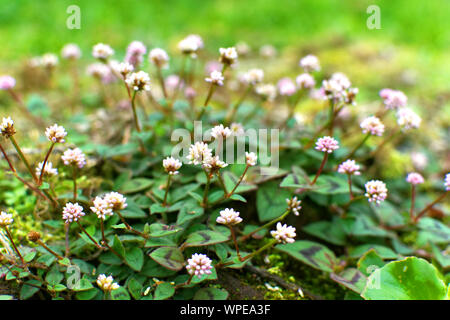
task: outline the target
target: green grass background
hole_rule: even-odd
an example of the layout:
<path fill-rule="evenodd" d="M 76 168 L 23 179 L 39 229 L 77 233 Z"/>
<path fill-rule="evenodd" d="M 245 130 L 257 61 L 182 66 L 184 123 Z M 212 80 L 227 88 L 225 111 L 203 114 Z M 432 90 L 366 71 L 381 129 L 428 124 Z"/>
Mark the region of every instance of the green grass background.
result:
<path fill-rule="evenodd" d="M 172 46 L 185 35 L 191 33 L 199 33 L 205 38 L 207 47 L 216 48 L 221 45 L 231 45 L 239 40 L 243 40 L 254 46 L 270 43 L 280 48 L 291 45 L 307 43 L 310 39 L 331 38 L 337 35 L 348 40 L 371 39 L 411 46 L 418 50 L 439 51 L 448 49 L 450 42 L 450 0 L 444 0 L 244 0 L 148 0 L 12 0 L 0 0 L 0 37 L 2 44 L 0 59 L 9 59 L 58 51 L 66 42 L 78 42 L 84 50 L 89 50 L 92 45 L 100 41 L 108 43 L 117 48 L 125 47 L 131 40 L 138 39 L 150 45 Z M 369 30 L 366 26 L 367 15 L 366 10 L 370 4 L 377 4 L 381 9 L 381 30 Z M 78 5 L 81 10 L 81 30 L 70 30 L 66 28 L 67 7 L 72 4 Z"/>

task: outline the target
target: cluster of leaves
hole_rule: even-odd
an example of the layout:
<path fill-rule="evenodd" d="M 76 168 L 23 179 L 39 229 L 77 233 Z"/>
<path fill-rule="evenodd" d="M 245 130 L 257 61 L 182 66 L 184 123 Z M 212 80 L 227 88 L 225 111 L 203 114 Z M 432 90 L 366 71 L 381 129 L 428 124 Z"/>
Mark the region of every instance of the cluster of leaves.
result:
<path fill-rule="evenodd" d="M 87 235 L 75 224 L 70 224 L 70 256 L 60 259 L 41 246 L 35 246 L 19 235 L 21 229 L 40 229 L 49 248 L 64 257 L 64 223 L 61 218 L 61 207 L 72 198 L 72 178 L 70 170 L 61 166 L 59 174 L 39 187 L 54 194 L 59 204 L 55 208 L 34 197 L 30 191 L 14 180 L 2 182 L 2 205 L 13 208 L 19 215 L 31 217 L 39 223 L 31 227 L 12 225 L 12 231 L 27 266 L 20 265 L 12 251 L 2 250 L 1 271 L 4 280 L 18 288 L 18 298 L 27 299 L 40 295 L 45 298 L 86 300 L 108 298 L 115 299 L 227 299 L 226 290 L 209 285 L 220 276 L 221 268 L 241 269 L 252 260 L 240 261 L 229 229 L 216 223 L 220 210 L 232 207 L 240 211 L 244 221 L 238 229 L 241 236 L 252 233 L 261 224 L 276 221 L 286 212 L 286 199 L 296 195 L 302 202 L 301 217 L 290 215 L 285 219 L 297 227 L 297 240 L 292 243 L 277 244 L 273 249 L 287 254 L 297 261 L 329 274 L 330 278 L 350 290 L 348 298 L 381 299 L 449 299 L 450 257 L 446 249 L 450 243 L 448 217 L 438 214 L 420 219 L 417 224 L 410 223 L 407 203 L 403 200 L 408 194 L 405 181 L 389 181 L 389 198 L 378 206 L 369 203 L 362 197 L 365 181 L 378 176 L 376 161 L 380 161 L 379 157 L 361 157 L 364 170 L 361 176 L 353 177 L 355 199 L 350 197 L 347 177 L 335 171 L 352 148 L 346 147 L 345 140 L 354 130 L 349 129 L 346 122 L 336 124 L 333 135 L 343 142 L 341 148 L 332 154 L 314 186 L 311 181 L 318 170 L 324 154 L 307 147 L 319 126 L 328 120 L 319 113 L 312 128 L 304 128 L 296 122 L 293 111 L 288 118 L 272 119 L 273 111 L 296 99 L 281 97 L 273 102 L 264 101 L 255 94 L 237 107 L 236 119 L 241 119 L 245 128 L 280 128 L 280 168 L 274 175 L 260 175 L 261 166 L 250 168 L 232 196 L 225 197 L 225 192 L 234 189 L 246 165 L 230 164 L 223 172 L 224 189 L 217 177 L 207 178 L 200 166 L 183 166 L 179 175 L 173 177 L 168 193 L 167 174 L 161 166 L 162 159 L 171 152 L 170 135 L 174 127 L 193 130 L 192 117 L 193 102 L 181 97 L 176 102 L 163 98 L 151 99 L 152 111 L 148 111 L 150 103 L 144 99 L 137 102 L 143 107 L 137 113 L 142 126 L 142 132 L 133 131 L 132 111 L 119 107 L 121 94 L 126 94 L 121 81 L 106 86 L 102 83 L 94 95 L 85 94 L 80 101 L 74 101 L 75 109 L 79 104 L 98 111 L 92 118 L 86 114 L 60 113 L 54 117 L 69 130 L 68 143 L 79 146 L 89 157 L 88 166 L 79 172 L 77 198 L 87 212 L 94 196 L 113 190 L 127 196 L 127 206 L 120 214 L 140 234 L 132 233 L 116 213 L 106 220 L 104 233 L 110 250 L 98 250 Z M 229 101 L 238 100 L 247 89 L 238 87 L 235 92 L 228 88 L 218 90 L 203 116 L 204 123 L 217 124 L 226 122 Z M 212 273 L 191 279 L 185 270 L 186 261 L 193 253 L 204 253 L 213 259 Z M 93 214 L 87 214 L 81 221 L 90 237 L 100 243 L 103 237 L 98 218 Z M 35 117 L 50 113 L 51 108 L 39 96 L 31 96 L 26 106 Z M 106 295 L 95 284 L 98 274 L 112 275 L 120 287 Z M 253 235 L 251 240 L 263 247 L 271 242 L 265 229 Z M 187 80 L 204 77 L 196 74 L 194 60 L 189 60 L 191 73 L 185 75 L 184 65 L 180 65 L 180 75 Z M 416 206 L 422 210 L 431 199 L 429 195 L 419 195 Z M 371 146 L 364 146 L 359 155 L 371 154 Z M 245 141 L 247 149 L 257 147 L 256 141 Z M 48 87 L 42 94 L 64 93 Z M 207 94 L 208 87 L 198 83 L 198 91 Z M 243 244 L 240 255 L 251 254 Z M 227 79 L 231 78 L 235 70 L 228 70 Z M 205 189 L 208 185 L 209 191 L 205 206 Z M 25 132 L 18 129 L 19 136 Z"/>

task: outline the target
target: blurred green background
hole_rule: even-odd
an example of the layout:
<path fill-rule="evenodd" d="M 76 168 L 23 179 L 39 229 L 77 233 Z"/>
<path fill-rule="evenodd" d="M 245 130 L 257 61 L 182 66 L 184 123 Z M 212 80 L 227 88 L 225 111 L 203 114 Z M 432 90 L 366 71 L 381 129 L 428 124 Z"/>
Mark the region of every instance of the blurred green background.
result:
<path fill-rule="evenodd" d="M 124 47 L 132 40 L 139 39 L 150 45 L 172 45 L 186 34 L 193 33 L 201 34 L 206 40 L 207 47 L 216 48 L 221 45 L 231 45 L 240 39 L 254 46 L 258 46 L 269 43 L 281 48 L 290 45 L 304 44 L 313 39 L 340 37 L 347 40 L 367 39 L 412 46 L 418 50 L 437 51 L 448 49 L 450 44 L 450 1 L 446 0 L 295 0 L 177 0 L 94 0 L 0 0 L 0 37 L 3 43 L 0 58 L 5 59 L 41 54 L 50 51 L 56 52 L 66 42 L 78 42 L 83 49 L 88 49 L 97 42 L 106 42 L 117 48 Z M 369 30 L 366 26 L 367 15 L 366 10 L 370 4 L 377 4 L 381 10 L 381 30 Z M 77 4 L 81 10 L 81 30 L 71 30 L 66 27 L 67 6 Z"/>

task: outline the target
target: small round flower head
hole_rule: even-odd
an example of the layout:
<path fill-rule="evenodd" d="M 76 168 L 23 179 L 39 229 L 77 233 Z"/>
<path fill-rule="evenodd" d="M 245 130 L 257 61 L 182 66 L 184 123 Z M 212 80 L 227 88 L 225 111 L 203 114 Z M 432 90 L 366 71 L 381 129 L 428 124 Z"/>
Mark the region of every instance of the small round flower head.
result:
<path fill-rule="evenodd" d="M 289 78 L 282 78 L 277 82 L 278 92 L 283 96 L 292 96 L 297 90 L 297 88 L 294 82 Z"/>
<path fill-rule="evenodd" d="M 196 253 L 191 256 L 191 258 L 187 260 L 187 264 L 186 268 L 189 274 L 192 275 L 196 275 L 200 279 L 202 275 L 207 274 L 211 274 L 212 264 L 211 266 L 212 260 L 207 257 L 207 256 L 203 254 L 198 254 Z"/>
<path fill-rule="evenodd" d="M 267 44 L 262 46 L 261 46 L 259 50 L 259 54 L 264 58 L 269 59 L 274 57 L 277 55 L 277 51 L 275 47 L 273 45 Z"/>
<path fill-rule="evenodd" d="M 67 44 L 62 48 L 61 55 L 64 59 L 75 60 L 79 59 L 81 56 L 81 51 L 78 45 L 77 45 L 73 43 L 68 43 L 70 44 Z"/>
<path fill-rule="evenodd" d="M 292 243 L 295 241 L 296 233 L 296 229 L 295 228 L 291 226 L 287 226 L 287 224 L 282 225 L 279 221 L 276 226 L 276 230 L 272 230 L 271 233 L 272 237 L 273 237 L 280 243 Z"/>
<path fill-rule="evenodd" d="M 183 87 L 184 84 L 182 80 L 180 84 L 180 77 L 177 75 L 170 75 L 166 78 L 165 83 L 166 89 L 172 91 L 177 89 L 177 87 Z"/>
<path fill-rule="evenodd" d="M 187 87 L 184 91 L 184 96 L 189 100 L 190 100 L 196 97 L 197 95 L 197 94 L 196 90 L 192 87 Z"/>
<path fill-rule="evenodd" d="M 74 165 L 78 167 L 78 168 L 82 168 L 84 167 L 86 163 L 86 159 L 85 155 L 82 151 L 82 150 L 78 148 L 70 149 L 70 148 L 65 151 L 61 157 L 65 165 Z"/>
<path fill-rule="evenodd" d="M 3 211 L 1 211 L 0 216 L 0 225 L 1 227 L 5 227 L 11 224 L 12 224 L 13 220 L 12 218 L 12 214 L 9 214 Z"/>
<path fill-rule="evenodd" d="M 296 77 L 296 82 L 299 89 L 310 89 L 314 87 L 315 85 L 315 81 L 313 77 L 308 73 L 304 73 L 299 75 Z"/>
<path fill-rule="evenodd" d="M 331 80 L 336 83 L 343 89 L 348 89 L 351 87 L 351 83 L 347 76 L 344 74 L 340 72 L 333 73 L 330 79 Z"/>
<path fill-rule="evenodd" d="M 44 173 L 44 175 L 51 176 L 55 176 L 58 174 L 58 170 L 55 168 L 53 168 L 52 162 L 47 162 L 45 166 Z M 37 176 L 40 176 L 42 171 L 43 162 L 39 162 L 38 165 L 35 170 Z"/>
<path fill-rule="evenodd" d="M 323 80 L 321 89 L 324 93 L 325 99 L 343 100 L 345 95 L 345 90 L 338 82 L 333 80 L 334 79 L 331 79 L 327 80 Z"/>
<path fill-rule="evenodd" d="M 16 133 L 16 131 L 14 127 L 14 121 L 10 118 L 12 117 L 6 117 L 8 118 L 3 118 L 1 123 L 0 126 L 1 133 L 5 138 L 9 138 L 10 137 Z"/>
<path fill-rule="evenodd" d="M 245 134 L 245 131 L 243 125 L 240 123 L 235 123 L 235 122 L 230 125 L 230 129 L 233 135 L 236 136 L 241 136 Z"/>
<path fill-rule="evenodd" d="M 78 221 L 81 217 L 85 215 L 84 211 L 83 213 L 83 208 L 77 203 L 73 203 L 69 202 L 63 207 L 62 217 L 66 224 L 70 223 L 74 221 Z"/>
<path fill-rule="evenodd" d="M 178 170 L 181 168 L 182 164 L 179 160 L 172 157 L 167 157 L 167 158 L 163 160 L 163 166 L 166 172 L 170 175 L 176 175 L 180 172 Z"/>
<path fill-rule="evenodd" d="M 203 42 L 199 36 L 194 35 L 190 35 L 183 39 L 178 43 L 178 47 L 180 51 L 184 54 L 190 55 L 192 58 L 196 58 L 198 50 L 200 50 L 203 46 Z"/>
<path fill-rule="evenodd" d="M 216 126 L 211 129 L 211 136 L 212 136 L 216 139 L 223 138 L 225 139 L 232 135 L 232 131 L 228 127 L 224 127 L 223 124 L 221 124 Z"/>
<path fill-rule="evenodd" d="M 28 240 L 32 242 L 36 242 L 40 240 L 41 236 L 42 235 L 38 232 L 34 231 L 30 231 L 27 236 Z"/>
<path fill-rule="evenodd" d="M 356 105 L 356 100 L 355 102 L 356 97 L 359 92 L 359 90 L 358 88 L 350 87 L 352 88 L 348 88 L 345 92 L 344 90 L 344 102 L 348 104 Z"/>
<path fill-rule="evenodd" d="M 111 193 L 107 193 L 104 197 L 104 200 L 111 206 L 113 211 L 121 210 L 126 208 L 127 207 L 126 198 L 121 194 L 117 192 L 109 192 Z"/>
<path fill-rule="evenodd" d="M 261 69 L 251 69 L 245 73 L 244 74 L 242 78 L 243 82 L 247 83 L 248 84 L 254 85 L 258 84 L 262 82 L 264 78 L 264 71 Z"/>
<path fill-rule="evenodd" d="M 46 68 L 50 68 L 49 69 L 53 68 L 57 65 L 59 60 L 58 58 L 55 54 L 51 53 L 46 53 L 48 54 L 44 54 L 41 59 L 41 65 Z"/>
<path fill-rule="evenodd" d="M 382 136 L 384 132 L 385 127 L 383 123 L 380 120 L 380 119 L 374 116 L 370 116 L 362 121 L 360 125 L 364 134 L 370 133 L 372 135 Z"/>
<path fill-rule="evenodd" d="M 444 184 L 446 191 L 450 191 L 450 173 L 447 173 L 445 177 Z"/>
<path fill-rule="evenodd" d="M 134 66 L 131 64 L 127 62 L 121 62 L 114 66 L 114 69 L 126 79 L 126 76 L 132 72 L 134 71 Z"/>
<path fill-rule="evenodd" d="M 256 93 L 262 97 L 264 99 L 269 101 L 273 101 L 276 98 L 277 94 L 277 87 L 272 84 L 259 84 L 261 85 L 257 85 L 255 89 Z"/>
<path fill-rule="evenodd" d="M 105 61 L 114 54 L 114 51 L 109 45 L 101 43 L 98 43 L 93 47 L 92 54 L 94 58 L 99 59 L 103 61 Z"/>
<path fill-rule="evenodd" d="M 301 200 L 297 200 L 299 199 L 295 196 L 290 199 L 286 199 L 287 205 L 288 205 L 288 209 L 289 211 L 294 213 L 294 215 L 298 216 L 301 209 Z"/>
<path fill-rule="evenodd" d="M 109 69 L 105 64 L 97 62 L 98 63 L 93 63 L 87 66 L 86 73 L 89 75 L 101 80 L 108 76 L 109 72 Z"/>
<path fill-rule="evenodd" d="M 350 159 L 345 161 L 338 166 L 338 172 L 343 174 L 354 175 L 360 175 L 360 170 L 359 172 L 360 166 L 356 164 L 355 160 L 350 160 Z"/>
<path fill-rule="evenodd" d="M 300 60 L 299 65 L 303 68 L 305 72 L 320 71 L 321 67 L 320 66 L 319 60 L 316 56 L 312 55 L 307 55 Z"/>
<path fill-rule="evenodd" d="M 224 64 L 227 65 L 232 65 L 237 61 L 238 55 L 237 51 L 235 47 L 231 47 L 227 48 L 220 48 L 219 50 L 220 56 L 219 61 Z"/>
<path fill-rule="evenodd" d="M 125 57 L 125 61 L 129 63 L 135 67 L 139 65 L 142 61 L 144 56 L 147 51 L 146 47 L 145 46 L 142 42 L 138 41 L 132 41 L 127 48 L 127 52 Z"/>
<path fill-rule="evenodd" d="M 169 57 L 166 51 L 160 48 L 155 48 L 150 51 L 149 56 L 149 61 L 153 64 L 159 68 L 166 68 L 168 67 Z"/>
<path fill-rule="evenodd" d="M 202 166 L 203 168 L 212 173 L 215 173 L 219 171 L 219 170 L 228 166 L 228 164 L 220 160 L 219 156 L 217 155 L 205 159 Z"/>
<path fill-rule="evenodd" d="M 210 77 L 205 78 L 205 81 L 215 85 L 222 86 L 223 84 L 224 78 L 221 72 L 219 71 L 212 71 L 210 75 Z"/>
<path fill-rule="evenodd" d="M 130 74 L 125 81 L 128 85 L 130 87 L 135 91 L 143 91 L 141 90 L 149 91 L 150 89 L 150 79 L 149 74 L 143 71 L 139 71 Z"/>
<path fill-rule="evenodd" d="M 235 46 L 239 56 L 245 56 L 249 54 L 251 50 L 250 46 L 245 42 L 241 41 L 237 43 L 236 46 Z"/>
<path fill-rule="evenodd" d="M 384 90 L 380 91 L 380 96 L 384 99 L 384 103 L 387 109 L 398 109 L 406 106 L 407 102 L 407 97 L 402 91 L 396 90 L 386 89 L 382 89 Z"/>
<path fill-rule="evenodd" d="M 409 183 L 413 185 L 416 185 L 424 183 L 424 179 L 423 176 L 418 173 L 414 172 L 407 174 L 406 181 Z"/>
<path fill-rule="evenodd" d="M 195 165 L 201 164 L 206 160 L 212 157 L 212 151 L 205 142 L 197 142 L 189 147 L 189 154 L 186 159 L 188 159 L 190 164 L 194 164 Z"/>
<path fill-rule="evenodd" d="M 238 224 L 242 222 L 242 218 L 239 217 L 239 212 L 238 212 L 233 209 L 226 208 L 226 209 L 220 211 L 220 215 L 216 220 L 217 223 L 226 225 L 230 226 Z"/>
<path fill-rule="evenodd" d="M 0 90 L 9 90 L 13 88 L 15 86 L 16 82 L 14 78 L 8 75 L 3 75 L 5 76 L 0 76 Z"/>
<path fill-rule="evenodd" d="M 112 205 L 102 198 L 97 196 L 94 200 L 93 203 L 93 207 L 90 207 L 91 211 L 96 214 L 99 219 L 105 220 L 107 215 L 108 216 L 112 216 L 113 214 Z"/>
<path fill-rule="evenodd" d="M 105 292 L 110 292 L 110 291 L 118 289 L 120 286 L 116 283 L 113 282 L 114 280 L 112 276 L 105 277 L 107 276 L 104 274 L 100 274 L 97 279 L 97 284 L 99 287 L 99 288 Z"/>
<path fill-rule="evenodd" d="M 255 166 L 257 163 L 257 155 L 253 152 L 247 152 L 245 153 L 246 157 L 246 165 L 249 166 Z"/>
<path fill-rule="evenodd" d="M 338 141 L 333 138 L 328 136 L 323 136 L 325 137 L 320 138 L 317 140 L 315 149 L 320 151 L 325 152 L 332 153 L 333 151 L 338 149 L 339 147 Z"/>
<path fill-rule="evenodd" d="M 365 184 L 365 187 L 366 191 L 365 196 L 367 197 L 369 202 L 374 202 L 377 204 L 379 204 L 386 199 L 388 191 L 384 182 L 377 180 L 371 180 Z"/>
<path fill-rule="evenodd" d="M 51 142 L 56 143 L 64 143 L 66 139 L 64 139 L 67 135 L 67 133 L 63 127 L 56 124 L 54 124 L 46 129 L 45 135 Z"/>
<path fill-rule="evenodd" d="M 412 128 L 419 128 L 422 120 L 415 112 L 408 108 L 402 108 L 398 110 L 397 115 L 397 123 L 401 126 L 406 130 L 408 130 Z"/>

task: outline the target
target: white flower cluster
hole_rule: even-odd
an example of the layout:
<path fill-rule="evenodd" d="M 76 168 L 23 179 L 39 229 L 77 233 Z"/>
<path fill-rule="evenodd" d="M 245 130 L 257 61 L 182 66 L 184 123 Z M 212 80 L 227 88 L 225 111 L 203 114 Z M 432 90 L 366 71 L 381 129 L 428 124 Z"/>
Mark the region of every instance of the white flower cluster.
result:
<path fill-rule="evenodd" d="M 408 108 L 402 108 L 397 111 L 397 123 L 406 130 L 419 128 L 422 120 L 420 116 L 418 115 L 412 110 Z"/>
<path fill-rule="evenodd" d="M 193 58 L 197 58 L 197 52 L 204 47 L 203 41 L 201 37 L 197 35 L 189 35 L 180 41 L 178 45 L 179 50 L 184 54 L 188 54 L 189 55 Z"/>
<path fill-rule="evenodd" d="M 447 173 L 445 177 L 444 184 L 444 188 L 445 186 L 446 191 L 450 191 L 450 173 Z"/>
<path fill-rule="evenodd" d="M 180 172 L 178 170 L 181 168 L 182 164 L 179 160 L 172 157 L 167 157 L 167 158 L 163 160 L 163 166 L 166 172 L 170 175 L 176 175 Z"/>
<path fill-rule="evenodd" d="M 190 164 L 192 164 L 197 165 L 202 164 L 207 160 L 212 157 L 212 151 L 205 142 L 197 142 L 189 147 L 189 154 L 186 159 L 188 159 Z"/>
<path fill-rule="evenodd" d="M 211 266 L 212 260 L 207 257 L 207 256 L 203 254 L 198 254 L 196 253 L 191 256 L 191 258 L 187 260 L 188 263 L 186 267 L 187 270 L 190 275 L 196 275 L 200 279 L 202 275 L 207 274 L 211 274 L 212 264 Z"/>
<path fill-rule="evenodd" d="M 86 163 L 86 159 L 85 155 L 82 151 L 82 150 L 78 148 L 70 149 L 70 148 L 65 151 L 61 157 L 62 160 L 65 165 L 74 165 L 78 167 L 78 168 L 82 168 L 84 167 Z"/>
<path fill-rule="evenodd" d="M 249 166 L 255 166 L 257 163 L 257 155 L 253 152 L 247 152 L 245 153 L 246 157 L 246 165 Z"/>
<path fill-rule="evenodd" d="M 78 203 L 74 203 L 68 202 L 63 209 L 62 216 L 63 220 L 65 220 L 65 223 L 68 224 L 74 221 L 78 221 L 81 217 L 85 215 L 83 208 Z"/>
<path fill-rule="evenodd" d="M 222 86 L 223 84 L 224 78 L 221 72 L 219 71 L 212 71 L 210 75 L 210 77 L 205 78 L 205 81 L 214 85 Z"/>
<path fill-rule="evenodd" d="M 10 118 L 12 117 L 6 117 L 8 118 L 3 118 L 1 123 L 0 126 L 1 133 L 5 138 L 9 138 L 10 137 L 16 133 L 16 131 L 14 127 L 14 121 Z"/>
<path fill-rule="evenodd" d="M 296 234 L 296 230 L 295 228 L 291 226 L 287 226 L 287 224 L 282 225 L 279 221 L 276 226 L 276 230 L 272 230 L 271 233 L 272 237 L 273 237 L 280 243 L 293 243 L 295 240 Z"/>
<path fill-rule="evenodd" d="M 320 71 L 320 69 L 321 69 L 319 60 L 316 56 L 312 55 L 307 55 L 300 60 L 299 65 L 303 68 L 305 72 Z"/>
<path fill-rule="evenodd" d="M 384 132 L 385 128 L 384 124 L 382 123 L 380 119 L 374 116 L 370 116 L 362 121 L 360 125 L 360 126 L 363 130 L 361 131 L 365 134 L 369 133 L 372 135 L 382 136 Z"/>
<path fill-rule="evenodd" d="M 379 204 L 386 199 L 388 190 L 387 191 L 386 185 L 384 182 L 377 180 L 371 180 L 365 184 L 365 187 L 366 191 L 365 196 L 367 197 L 369 202 L 374 202 L 377 204 Z"/>
<path fill-rule="evenodd" d="M 225 139 L 232 135 L 232 132 L 230 128 L 222 126 L 224 125 L 222 124 L 216 126 L 211 129 L 211 136 L 215 138 L 215 139 L 219 139 L 221 138 Z"/>
<path fill-rule="evenodd" d="M 104 198 L 98 196 L 94 199 L 93 203 L 93 207 L 90 207 L 91 211 L 96 214 L 99 219 L 104 220 L 106 219 L 106 216 L 112 216 L 113 214 L 112 205 L 105 200 Z"/>
<path fill-rule="evenodd" d="M 299 75 L 296 77 L 296 83 L 299 89 L 310 89 L 314 88 L 315 84 L 315 81 L 313 77 L 308 73 L 304 73 Z"/>
<path fill-rule="evenodd" d="M 264 78 L 264 71 L 261 69 L 250 69 L 242 75 L 241 80 L 243 82 L 249 84 L 254 85 L 258 84 L 262 82 Z"/>
<path fill-rule="evenodd" d="M 0 216 L 0 225 L 1 227 L 5 227 L 11 224 L 12 224 L 13 221 L 12 214 L 9 214 L 3 211 L 1 211 Z"/>
<path fill-rule="evenodd" d="M 45 166 L 44 173 L 44 175 L 51 176 L 55 176 L 58 174 L 58 170 L 55 168 L 53 168 L 52 162 L 50 162 L 48 161 Z M 40 176 L 42 171 L 43 162 L 39 162 L 35 170 L 37 176 Z"/>
<path fill-rule="evenodd" d="M 301 209 L 301 200 L 297 200 L 299 199 L 295 196 L 290 199 L 286 199 L 287 205 L 288 205 L 288 209 L 289 211 L 294 213 L 294 215 L 299 216 L 299 212 Z"/>
<path fill-rule="evenodd" d="M 81 56 L 81 51 L 78 45 L 73 43 L 69 43 L 64 46 L 61 51 L 61 55 L 64 59 L 75 60 L 79 59 Z"/>
<path fill-rule="evenodd" d="M 113 67 L 116 71 L 116 72 L 120 74 L 126 79 L 126 76 L 132 72 L 134 71 L 134 66 L 131 64 L 127 62 L 123 62 L 113 65 Z"/>
<path fill-rule="evenodd" d="M 334 101 L 338 102 L 342 101 L 348 104 L 354 104 L 355 97 L 358 93 L 358 89 L 351 87 L 351 83 L 345 74 L 338 72 L 332 75 L 329 80 L 323 80 L 321 89 L 323 92 L 326 98 Z"/>
<path fill-rule="evenodd" d="M 232 65 L 236 62 L 238 58 L 238 54 L 236 48 L 234 47 L 230 47 L 228 48 L 220 48 L 219 50 L 220 56 L 219 61 L 224 64 L 227 65 Z"/>
<path fill-rule="evenodd" d="M 125 80 L 128 86 L 132 88 L 135 91 L 144 91 L 142 90 L 149 91 L 150 89 L 150 79 L 149 74 L 143 71 L 139 71 L 137 72 L 131 73 Z"/>
<path fill-rule="evenodd" d="M 106 60 L 114 54 L 114 51 L 109 45 L 101 43 L 97 43 L 93 48 L 92 53 L 93 57 L 104 61 L 105 60 Z"/>
<path fill-rule="evenodd" d="M 118 289 L 120 286 L 116 283 L 114 283 L 114 280 L 112 276 L 105 277 L 107 276 L 104 274 L 100 274 L 98 277 L 96 282 L 100 289 L 101 289 L 105 292 L 110 292 L 110 291 Z"/>
<path fill-rule="evenodd" d="M 222 224 L 229 226 L 235 225 L 240 223 L 241 221 L 242 223 L 242 218 L 240 218 L 239 213 L 233 209 L 226 208 L 226 209 L 220 211 L 220 215 L 216 220 L 217 223 Z"/>
<path fill-rule="evenodd" d="M 49 69 L 53 68 L 57 65 L 59 61 L 58 56 L 52 53 L 47 53 L 43 55 L 40 60 L 40 64 L 44 67 Z"/>
<path fill-rule="evenodd" d="M 269 101 L 273 101 L 276 98 L 277 94 L 277 87 L 272 84 L 259 84 L 261 85 L 257 85 L 255 88 L 256 93 L 262 97 L 264 99 Z"/>
<path fill-rule="evenodd" d="M 64 139 L 67 135 L 67 133 L 63 127 L 56 124 L 54 124 L 46 129 L 45 135 L 51 142 L 56 143 L 64 143 L 66 139 Z"/>
<path fill-rule="evenodd" d="M 121 194 L 117 192 L 109 192 L 111 193 L 107 193 L 104 197 L 104 200 L 112 207 L 113 211 L 116 211 L 124 209 L 127 207 L 126 198 Z"/>
<path fill-rule="evenodd" d="M 150 51 L 149 56 L 149 61 L 156 66 L 160 68 L 166 68 L 168 67 L 169 57 L 166 51 L 160 48 L 155 48 Z"/>

